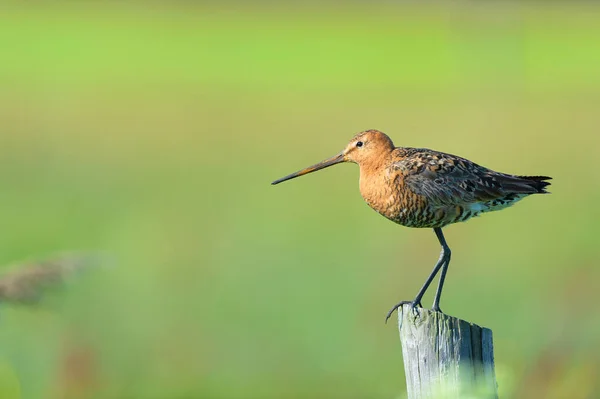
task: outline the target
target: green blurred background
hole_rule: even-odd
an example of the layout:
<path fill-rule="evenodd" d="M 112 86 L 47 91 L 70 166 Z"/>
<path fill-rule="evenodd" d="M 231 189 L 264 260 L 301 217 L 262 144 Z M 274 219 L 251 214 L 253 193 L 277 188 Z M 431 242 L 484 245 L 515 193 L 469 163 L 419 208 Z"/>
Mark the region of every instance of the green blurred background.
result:
<path fill-rule="evenodd" d="M 55 2 L 3 5 L 0 16 L 0 265 L 66 250 L 106 250 L 118 260 L 115 267 L 97 268 L 34 307 L 3 305 L 0 309 L 0 398 L 403 398 L 406 392 L 397 327 L 382 321 L 391 304 L 414 297 L 438 257 L 438 243 L 432 231 L 402 228 L 377 215 L 360 199 L 357 166 L 343 165 L 272 188 L 270 181 L 339 152 L 356 132 L 374 127 L 390 134 L 396 145 L 427 147 L 454 153 L 507 173 L 553 176 L 552 195 L 529 198 L 512 208 L 445 229 L 453 254 L 442 307 L 447 313 L 493 328 L 499 389 L 503 398 L 591 398 L 600 396 L 599 222 L 600 180 L 596 163 L 600 153 L 600 7 L 590 3 L 405 3 L 397 5 L 381 2 L 316 4 Z"/>

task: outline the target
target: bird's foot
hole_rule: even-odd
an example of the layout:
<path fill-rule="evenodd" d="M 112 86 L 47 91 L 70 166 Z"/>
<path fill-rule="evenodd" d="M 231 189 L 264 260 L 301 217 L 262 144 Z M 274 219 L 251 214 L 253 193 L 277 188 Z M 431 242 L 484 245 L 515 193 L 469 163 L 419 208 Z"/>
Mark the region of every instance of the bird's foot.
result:
<path fill-rule="evenodd" d="M 410 304 L 413 312 L 417 317 L 419 314 L 417 307 L 422 307 L 420 301 L 414 301 L 402 301 L 395 305 L 388 312 L 386 316 L 385 322 L 386 324 L 388 320 L 394 312 L 395 311 L 399 308 L 406 304 Z"/>

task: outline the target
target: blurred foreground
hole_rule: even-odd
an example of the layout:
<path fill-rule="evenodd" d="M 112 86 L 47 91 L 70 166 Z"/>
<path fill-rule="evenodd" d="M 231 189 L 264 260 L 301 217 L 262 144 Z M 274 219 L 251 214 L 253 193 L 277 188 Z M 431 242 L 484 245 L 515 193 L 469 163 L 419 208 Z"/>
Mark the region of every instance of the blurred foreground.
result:
<path fill-rule="evenodd" d="M 500 397 L 588 398 L 600 396 L 600 316 L 596 310 L 600 277 L 597 225 L 600 215 L 600 178 L 595 163 L 600 147 L 600 8 L 591 4 L 430 6 L 254 7 L 177 6 L 61 3 L 8 9 L 0 15 L 0 85 L 0 221 L 0 264 L 64 250 L 103 250 L 117 258 L 119 267 L 95 270 L 33 308 L 4 305 L 0 308 L 0 398 L 313 398 L 317 397 L 398 398 L 405 394 L 401 354 L 396 326 L 382 324 L 385 313 L 398 299 L 412 299 L 433 266 L 439 250 L 433 231 L 400 228 L 369 210 L 358 194 L 358 168 L 342 165 L 273 188 L 268 184 L 274 179 L 337 153 L 356 132 L 373 127 L 388 133 L 397 145 L 427 147 L 454 153 L 506 173 L 553 176 L 552 195 L 527 198 L 513 208 L 445 229 L 453 254 L 442 306 L 446 312 L 493 329 Z"/>

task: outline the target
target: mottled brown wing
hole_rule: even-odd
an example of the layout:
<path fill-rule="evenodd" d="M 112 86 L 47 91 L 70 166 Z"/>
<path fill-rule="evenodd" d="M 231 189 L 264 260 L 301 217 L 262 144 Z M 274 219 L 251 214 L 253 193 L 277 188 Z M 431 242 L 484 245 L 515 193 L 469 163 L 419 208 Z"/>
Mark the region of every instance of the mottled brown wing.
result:
<path fill-rule="evenodd" d="M 462 158 L 452 155 L 425 149 L 404 149 L 406 153 L 404 158 L 394 164 L 394 169 L 402 175 L 405 186 L 418 195 L 425 196 L 432 205 L 455 205 L 487 201 L 503 197 L 507 194 L 498 178 L 500 176 L 511 177 L 507 175 L 502 175 Z"/>

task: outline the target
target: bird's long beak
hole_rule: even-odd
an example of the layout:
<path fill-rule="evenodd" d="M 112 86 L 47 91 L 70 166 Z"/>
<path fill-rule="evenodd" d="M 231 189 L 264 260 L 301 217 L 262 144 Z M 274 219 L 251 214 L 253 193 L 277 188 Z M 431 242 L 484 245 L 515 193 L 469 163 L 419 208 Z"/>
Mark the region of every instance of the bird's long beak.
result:
<path fill-rule="evenodd" d="M 306 168 L 274 181 L 271 184 L 273 185 L 278 184 L 284 181 L 292 179 L 309 173 L 332 166 L 336 164 L 344 162 L 344 155 L 345 154 L 341 153 L 333 157 L 325 160 L 319 163 Z"/>

